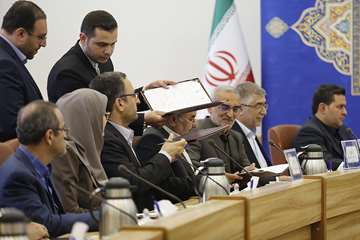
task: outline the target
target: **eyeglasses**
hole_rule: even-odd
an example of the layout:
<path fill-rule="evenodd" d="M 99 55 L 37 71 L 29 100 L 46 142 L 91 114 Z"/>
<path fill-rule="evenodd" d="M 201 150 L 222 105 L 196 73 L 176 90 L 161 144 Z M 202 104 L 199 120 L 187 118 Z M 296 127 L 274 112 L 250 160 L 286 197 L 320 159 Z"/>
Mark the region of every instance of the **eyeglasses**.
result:
<path fill-rule="evenodd" d="M 266 103 L 258 103 L 253 105 L 243 104 L 240 105 L 253 108 L 256 108 L 258 110 L 263 109 L 267 110 L 268 108 L 268 104 Z"/>
<path fill-rule="evenodd" d="M 227 104 L 222 103 L 222 105 L 221 103 L 218 107 L 221 111 L 226 112 L 231 110 L 235 113 L 236 113 L 240 112 L 241 108 L 241 106 L 231 106 Z"/>
<path fill-rule="evenodd" d="M 47 35 L 46 34 L 38 35 L 34 35 L 34 34 L 30 32 L 26 32 L 29 34 L 27 35 L 33 36 L 39 40 L 40 41 L 46 41 L 47 39 Z"/>
<path fill-rule="evenodd" d="M 125 97 L 132 96 L 136 98 L 138 98 L 138 93 L 133 93 L 129 94 L 124 94 L 117 97 L 120 98 Z"/>
<path fill-rule="evenodd" d="M 65 135 L 68 136 L 69 134 L 70 129 L 66 127 L 62 127 L 64 128 L 57 128 L 52 130 L 57 131 L 64 131 Z"/>

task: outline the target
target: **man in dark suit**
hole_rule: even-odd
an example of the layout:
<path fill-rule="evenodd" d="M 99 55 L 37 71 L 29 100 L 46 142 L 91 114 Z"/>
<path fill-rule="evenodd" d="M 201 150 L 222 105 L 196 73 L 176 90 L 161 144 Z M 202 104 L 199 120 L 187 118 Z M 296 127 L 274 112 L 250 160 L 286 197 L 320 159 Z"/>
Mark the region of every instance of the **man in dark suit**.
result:
<path fill-rule="evenodd" d="M 165 125 L 160 128 L 150 127 L 144 130 L 144 134 L 139 141 L 135 148 L 137 156 L 145 163 L 160 151 L 162 143 L 172 135 L 172 137 L 179 137 L 188 134 L 195 126 L 195 122 L 196 112 L 187 112 L 189 113 L 172 114 L 165 117 L 166 121 Z M 183 153 L 177 157 L 179 158 L 171 164 L 173 173 L 171 177 L 169 177 L 167 181 L 162 182 L 160 186 L 169 192 L 174 194 L 183 200 L 185 200 L 192 196 L 196 196 L 195 189 L 199 182 L 201 176 L 195 176 L 195 172 L 196 168 L 193 164 L 185 148 Z M 167 198 L 164 196 L 159 196 L 159 198 Z"/>
<path fill-rule="evenodd" d="M 176 155 L 182 152 L 186 143 L 185 140 L 174 142 L 167 142 L 163 144 L 160 151 L 144 164 L 139 160 L 134 151 L 132 144 L 134 134 L 128 125 L 137 118 L 137 104 L 139 100 L 130 81 L 127 78 L 125 74 L 118 72 L 107 72 L 99 75 L 91 82 L 90 87 L 102 93 L 108 97 L 107 110 L 111 113 L 105 128 L 104 144 L 101 156 L 102 163 L 108 177 L 123 177 L 128 179 L 130 183 L 137 187 L 134 197 L 135 202 L 140 212 L 144 207 L 153 209 L 153 200 L 151 197 L 153 189 L 149 186 L 125 172 L 118 170 L 118 165 L 125 165 L 127 168 L 153 183 L 158 185 L 167 179 L 171 174 L 171 162 L 175 160 Z"/>
<path fill-rule="evenodd" d="M 347 114 L 346 107 L 345 89 L 341 87 L 334 85 L 323 84 L 318 88 L 313 97 L 312 109 L 313 117 L 303 125 L 295 139 L 294 144 L 298 151 L 301 151 L 301 148 L 309 144 L 317 144 L 321 146 L 324 152 L 324 158 L 328 164 L 331 160 L 333 170 L 336 170 L 343 160 L 344 157 L 341 144 L 342 140 L 356 139 L 351 130 L 344 125 L 344 120 Z"/>
<path fill-rule="evenodd" d="M 0 36 L 0 128 L 0 141 L 5 141 L 16 137 L 16 120 L 17 114 L 20 108 L 30 102 L 37 99 L 42 99 L 41 93 L 29 72 L 25 66 L 27 59 L 33 59 L 40 47 L 45 47 L 47 30 L 46 17 L 45 13 L 34 3 L 27 1 L 16 1 L 10 8 L 5 15 L 3 19 Z"/>
<path fill-rule="evenodd" d="M 220 86 L 215 89 L 213 95 L 213 100 L 223 102 L 218 106 L 209 108 L 210 118 L 207 118 L 197 121 L 197 128 L 203 129 L 220 126 L 228 126 L 225 132 L 216 134 L 208 138 L 190 144 L 190 148 L 188 152 L 192 161 L 198 161 L 205 160 L 208 158 L 216 157 L 221 159 L 224 161 L 226 174 L 229 180 L 241 180 L 237 173 L 243 171 L 224 154 L 213 146 L 215 144 L 229 155 L 243 167 L 245 167 L 249 170 L 253 170 L 255 165 L 250 163 L 244 149 L 242 136 L 238 133 L 230 129 L 234 123 L 236 115 L 240 110 L 239 101 L 239 95 L 236 89 L 230 86 Z"/>
<path fill-rule="evenodd" d="M 118 30 L 117 22 L 111 14 L 102 10 L 97 10 L 87 14 L 83 20 L 81 27 L 80 38 L 73 47 L 58 60 L 52 68 L 48 77 L 47 89 L 49 100 L 55 103 L 62 95 L 80 88 L 88 88 L 91 80 L 96 76 L 104 72 L 112 72 L 114 68 L 111 58 L 117 40 Z M 144 121 L 150 125 L 161 125 L 165 122 L 160 113 L 151 111 L 144 114 L 139 114 L 138 119 L 130 125 L 134 130 L 136 136 L 141 136 L 143 131 Z M 162 86 L 165 87 L 169 84 L 174 84 L 173 81 L 160 80 L 151 83 L 136 90 L 138 91 Z M 142 97 L 138 109 L 142 111 L 149 109 Z"/>
<path fill-rule="evenodd" d="M 97 230 L 97 225 L 89 213 L 75 214 L 65 214 L 51 180 L 48 166 L 51 161 L 66 151 L 64 139 L 66 131 L 63 115 L 54 104 L 38 100 L 27 105 L 19 111 L 17 122 L 17 136 L 21 145 L 16 151 L 0 168 L 0 207 L 14 207 L 23 211 L 28 218 L 35 222 L 45 225 L 49 231 L 50 237 L 55 237 L 70 232 L 73 224 L 78 221 L 84 222 L 88 224 L 91 230 Z"/>
<path fill-rule="evenodd" d="M 263 119 L 267 112 L 266 94 L 265 90 L 260 87 L 256 84 L 251 82 L 246 82 L 238 85 L 237 88 L 238 92 L 239 90 L 240 102 L 241 109 L 237 115 L 236 120 L 232 128 L 234 130 L 240 133 L 243 137 L 244 141 L 243 141 L 247 157 L 251 163 L 255 163 L 256 168 L 262 168 L 267 167 L 272 165 L 271 161 L 263 149 L 262 145 L 258 139 L 256 135 L 256 127 L 260 126 Z"/>

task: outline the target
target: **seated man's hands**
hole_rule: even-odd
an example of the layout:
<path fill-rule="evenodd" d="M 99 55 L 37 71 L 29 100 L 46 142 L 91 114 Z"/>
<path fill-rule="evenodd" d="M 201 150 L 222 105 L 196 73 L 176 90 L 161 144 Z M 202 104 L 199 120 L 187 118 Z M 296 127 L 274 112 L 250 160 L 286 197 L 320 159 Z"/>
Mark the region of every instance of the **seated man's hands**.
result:
<path fill-rule="evenodd" d="M 146 90 L 156 88 L 162 87 L 164 88 L 168 88 L 168 85 L 175 85 L 176 83 L 175 81 L 169 80 L 159 80 L 152 82 L 149 84 L 144 86 L 143 89 L 144 90 Z"/>
<path fill-rule="evenodd" d="M 42 225 L 34 222 L 30 222 L 26 227 L 27 227 L 27 234 L 29 239 L 32 240 L 49 239 L 49 234 L 45 226 Z"/>
<path fill-rule="evenodd" d="M 163 145 L 161 149 L 161 151 L 165 151 L 166 152 L 171 156 L 171 160 L 174 161 L 176 158 L 176 156 L 182 153 L 183 153 L 185 146 L 187 143 L 185 139 L 182 139 L 178 141 L 166 141 Z"/>
<path fill-rule="evenodd" d="M 245 167 L 244 168 L 248 171 L 252 171 L 256 169 L 255 164 L 256 163 L 253 163 L 249 165 Z"/>

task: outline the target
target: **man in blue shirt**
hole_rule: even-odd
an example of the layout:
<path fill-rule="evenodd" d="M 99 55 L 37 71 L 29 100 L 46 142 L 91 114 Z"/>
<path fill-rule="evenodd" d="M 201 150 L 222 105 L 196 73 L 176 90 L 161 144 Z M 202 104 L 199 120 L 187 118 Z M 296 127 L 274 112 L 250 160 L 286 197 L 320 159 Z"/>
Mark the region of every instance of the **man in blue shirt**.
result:
<path fill-rule="evenodd" d="M 34 100 L 42 99 L 41 93 L 38 87 L 29 72 L 25 66 L 27 59 L 32 59 L 40 48 L 46 46 L 47 25 L 46 20 L 46 16 L 42 9 L 32 2 L 28 1 L 16 1 L 7 12 L 3 18 L 0 34 L 0 126 L 0 141 L 5 141 L 16 137 L 16 117 L 20 108 Z"/>
<path fill-rule="evenodd" d="M 17 135 L 21 145 L 17 150 L 0 168 L 0 207 L 14 207 L 23 211 L 28 218 L 35 222 L 41 223 L 46 226 L 51 237 L 55 237 L 70 232 L 73 224 L 78 221 L 87 223 L 92 231 L 97 230 L 97 225 L 91 217 L 89 213 L 76 214 L 64 213 L 64 211 L 49 176 L 50 172 L 48 166 L 51 161 L 66 151 L 64 139 L 67 130 L 64 124 L 64 119 L 61 113 L 55 105 L 41 100 L 37 100 L 22 108 L 19 112 L 17 120 Z"/>

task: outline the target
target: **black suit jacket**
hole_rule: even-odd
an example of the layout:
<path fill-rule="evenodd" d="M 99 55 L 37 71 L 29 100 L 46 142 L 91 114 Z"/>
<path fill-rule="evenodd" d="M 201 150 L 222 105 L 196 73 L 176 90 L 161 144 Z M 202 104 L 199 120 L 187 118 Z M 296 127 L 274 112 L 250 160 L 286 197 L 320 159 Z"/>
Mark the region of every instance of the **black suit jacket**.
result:
<path fill-rule="evenodd" d="M 341 144 L 340 140 L 346 140 L 356 139 L 347 128 L 346 126 L 343 126 L 338 129 L 338 134 L 341 139 L 337 139 L 321 121 L 314 116 L 310 120 L 306 122 L 300 130 L 294 142 L 294 146 L 296 147 L 297 151 L 301 151 L 301 147 L 305 146 L 309 144 L 317 144 L 323 147 L 324 155 L 324 159 L 327 161 L 332 161 L 333 170 L 336 170 L 340 164 L 343 160 L 343 153 Z"/>
<path fill-rule="evenodd" d="M 63 57 L 61 57 L 55 64 L 52 68 L 48 77 L 47 89 L 48 95 L 50 101 L 55 102 L 62 96 L 65 94 L 73 91 L 80 88 L 88 88 L 91 81 L 97 74 L 86 55 L 83 52 L 79 44 L 79 40 Z M 111 59 L 110 59 L 104 64 L 99 64 L 100 73 L 104 72 L 113 71 L 114 69 Z"/>
<path fill-rule="evenodd" d="M 16 122 L 17 114 L 20 108 L 34 100 L 42 99 L 41 93 L 35 82 L 23 63 L 12 48 L 4 39 L 0 37 L 0 117 L 0 141 L 5 141 L 16 137 Z"/>
<path fill-rule="evenodd" d="M 124 137 L 122 135 L 111 123 L 107 123 L 105 129 L 104 144 L 101 156 L 102 164 L 108 177 L 123 177 L 129 180 L 129 182 L 137 188 L 134 194 L 134 199 L 139 211 L 142 211 L 143 208 L 153 209 L 153 200 L 152 198 L 154 190 L 149 186 L 141 181 L 126 173 L 118 170 L 118 165 L 124 165 L 133 172 L 155 184 L 158 185 L 169 177 L 171 173 L 171 168 L 169 159 L 164 154 L 157 154 L 144 164 L 141 164 L 137 159 L 134 153 Z"/>
<path fill-rule="evenodd" d="M 251 163 L 255 163 L 256 168 L 260 168 L 260 165 L 257 159 L 255 154 L 252 149 L 250 144 L 245 134 L 240 126 L 236 121 L 233 125 L 232 130 L 234 130 L 238 132 L 242 135 L 243 139 L 243 142 L 246 154 L 248 158 Z M 271 166 L 272 164 L 268 156 L 265 152 L 263 148 L 261 143 L 258 140 L 256 136 L 256 141 L 266 161 L 268 166 Z"/>
<path fill-rule="evenodd" d="M 159 185 L 164 189 L 180 198 L 180 199 L 185 200 L 192 196 L 196 194 L 194 189 L 198 184 L 200 178 L 194 176 L 194 172 L 189 164 L 183 159 L 180 158 L 175 161 L 171 163 L 172 172 L 170 176 L 164 181 Z M 161 148 L 160 144 L 164 142 L 164 139 L 168 138 L 169 134 L 163 129 L 159 129 L 152 127 L 146 129 L 143 136 L 139 141 L 135 149 L 138 157 L 144 164 L 148 161 L 159 152 Z M 161 199 L 163 198 L 168 199 L 168 197 L 162 194 L 156 193 L 158 198 Z"/>
<path fill-rule="evenodd" d="M 91 80 L 97 76 L 97 74 L 94 68 L 91 64 L 88 58 L 84 53 L 79 45 L 79 40 L 60 60 L 58 60 L 52 68 L 48 77 L 47 88 L 48 96 L 50 101 L 55 102 L 62 96 L 79 88 L 88 88 Z M 131 128 L 134 129 L 136 136 L 141 136 L 142 134 L 144 122 L 144 115 L 140 113 L 138 119 L 131 124 Z M 114 71 L 114 67 L 110 58 L 107 63 L 99 64 L 99 69 L 101 73 Z M 148 107 L 140 94 L 141 103 L 138 107 L 140 111 L 148 110 Z M 142 89 L 137 89 L 138 91 Z"/>
<path fill-rule="evenodd" d="M 18 149 L 15 154 L 10 157 L 0 168 L 0 207 L 14 207 L 20 209 L 31 220 L 45 225 L 48 230 L 51 238 L 70 232 L 73 224 L 78 221 L 85 222 L 90 226 L 90 230 L 95 231 L 99 228 L 88 212 L 76 214 L 72 213 L 64 213 L 62 206 L 54 189 L 51 195 L 38 177 L 35 169 L 26 155 Z"/>

